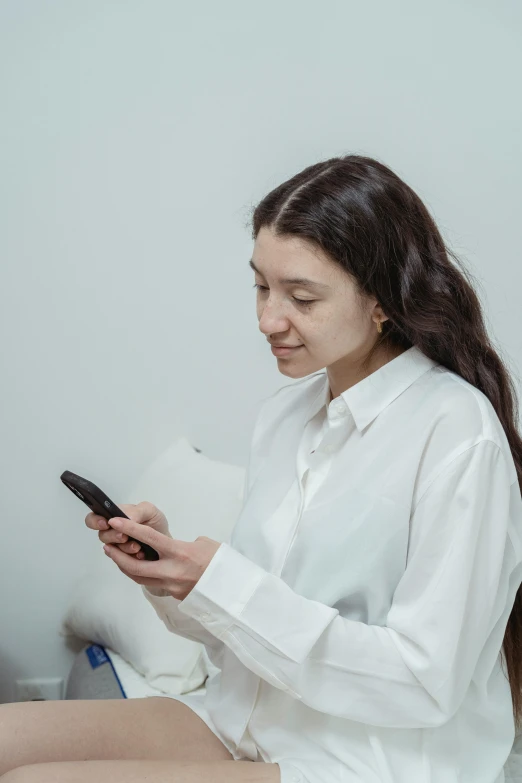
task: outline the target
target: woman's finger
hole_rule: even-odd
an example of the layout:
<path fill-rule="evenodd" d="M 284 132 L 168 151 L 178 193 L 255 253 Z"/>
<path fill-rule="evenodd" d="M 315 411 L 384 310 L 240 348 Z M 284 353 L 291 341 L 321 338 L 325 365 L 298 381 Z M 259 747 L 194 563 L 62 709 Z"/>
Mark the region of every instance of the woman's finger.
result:
<path fill-rule="evenodd" d="M 136 554 L 141 550 L 141 546 L 138 542 L 130 541 L 128 540 L 128 536 L 112 529 L 107 530 L 109 531 L 99 531 L 98 536 L 100 541 L 105 544 L 116 544 L 125 552 L 129 554 Z"/>
<path fill-rule="evenodd" d="M 87 527 L 97 530 L 102 529 L 108 529 L 109 526 L 106 520 L 102 517 L 98 515 L 91 511 L 85 518 L 85 523 Z"/>
<path fill-rule="evenodd" d="M 141 559 L 146 557 L 142 551 L 136 554 L 130 555 L 122 553 L 120 547 L 114 544 L 110 544 L 103 547 L 106 556 L 111 559 L 124 575 L 141 585 L 152 586 L 158 588 L 163 581 L 163 577 L 157 575 L 151 576 L 143 576 L 142 565 L 147 569 L 148 562 L 143 563 Z"/>
<path fill-rule="evenodd" d="M 136 555 L 141 549 L 140 545 L 136 542 L 126 542 L 128 543 L 118 544 L 118 545 L 121 550 L 129 554 Z"/>
<path fill-rule="evenodd" d="M 149 544 L 152 548 L 156 550 L 161 557 L 162 554 L 168 556 L 172 554 L 172 550 L 174 539 L 170 536 L 153 529 L 145 524 L 138 523 L 130 519 L 116 518 L 109 519 L 109 525 L 119 533 L 126 534 L 140 543 Z"/>
<path fill-rule="evenodd" d="M 128 541 L 128 535 L 120 533 L 117 531 L 110 528 L 109 530 L 101 531 L 98 534 L 99 540 L 105 544 L 116 543 L 120 544 Z"/>
<path fill-rule="evenodd" d="M 124 573 L 131 578 L 147 584 L 147 580 L 156 581 L 163 580 L 165 576 L 165 561 L 162 557 L 157 561 L 148 561 L 144 558 L 128 554 L 122 551 L 120 546 L 113 544 L 104 545 L 104 550 Z M 157 541 L 154 548 L 158 551 Z M 162 534 L 156 533 L 157 536 L 162 537 Z M 169 544 L 173 539 L 168 539 Z M 147 531 L 154 533 L 156 531 Z"/>

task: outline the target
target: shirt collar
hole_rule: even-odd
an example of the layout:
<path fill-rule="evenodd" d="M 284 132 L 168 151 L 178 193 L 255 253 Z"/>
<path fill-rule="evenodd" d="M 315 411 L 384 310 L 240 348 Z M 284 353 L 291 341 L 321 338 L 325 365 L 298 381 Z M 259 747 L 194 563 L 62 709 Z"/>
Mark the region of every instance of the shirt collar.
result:
<path fill-rule="evenodd" d="M 427 356 L 417 346 L 413 345 L 411 347 L 342 393 L 332 404 L 339 399 L 343 399 L 353 417 L 358 430 L 362 430 L 370 423 L 394 400 L 428 370 L 439 364 Z M 308 409 L 306 421 L 310 420 L 322 407 L 328 405 L 330 394 L 330 388 L 327 371 L 321 374 L 323 380 L 319 392 Z"/>

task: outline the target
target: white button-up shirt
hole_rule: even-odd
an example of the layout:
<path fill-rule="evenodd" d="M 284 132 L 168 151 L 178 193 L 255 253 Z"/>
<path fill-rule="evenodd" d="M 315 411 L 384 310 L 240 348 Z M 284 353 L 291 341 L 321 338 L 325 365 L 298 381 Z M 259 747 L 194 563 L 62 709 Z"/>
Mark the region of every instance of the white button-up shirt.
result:
<path fill-rule="evenodd" d="M 170 631 L 203 643 L 213 669 L 201 698 L 189 693 L 179 696 L 207 721 L 234 757 L 279 763 L 282 783 L 500 783 L 515 735 L 510 688 L 499 655 L 508 619 L 522 576 L 522 501 L 514 463 L 505 433 L 491 403 L 482 392 L 413 346 L 332 400 L 325 370 L 284 386 L 262 402 L 255 424 L 246 475 L 244 506 L 228 540 L 223 542 L 195 587 L 183 601 L 144 593 Z"/>

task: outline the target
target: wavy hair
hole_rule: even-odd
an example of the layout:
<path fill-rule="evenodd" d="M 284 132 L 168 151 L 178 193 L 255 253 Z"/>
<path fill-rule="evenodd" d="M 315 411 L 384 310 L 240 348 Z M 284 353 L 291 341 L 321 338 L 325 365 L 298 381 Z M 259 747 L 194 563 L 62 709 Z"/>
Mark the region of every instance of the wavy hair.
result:
<path fill-rule="evenodd" d="M 364 364 L 379 349 L 408 348 L 415 344 L 428 356 L 460 376 L 483 392 L 490 400 L 505 431 L 522 489 L 522 439 L 517 431 L 518 405 L 516 389 L 506 366 L 493 346 L 486 330 L 480 302 L 472 284 L 472 276 L 454 252 L 446 246 L 433 218 L 417 194 L 388 167 L 373 158 L 357 155 L 330 158 L 309 166 L 268 193 L 252 211 L 252 236 L 254 241 L 262 227 L 268 227 L 276 236 L 300 238 L 319 248 L 353 278 L 359 296 L 369 295 L 376 298 L 387 316 Z M 506 628 L 502 649 L 507 665 L 516 730 L 522 723 L 522 590 L 519 586 Z"/>

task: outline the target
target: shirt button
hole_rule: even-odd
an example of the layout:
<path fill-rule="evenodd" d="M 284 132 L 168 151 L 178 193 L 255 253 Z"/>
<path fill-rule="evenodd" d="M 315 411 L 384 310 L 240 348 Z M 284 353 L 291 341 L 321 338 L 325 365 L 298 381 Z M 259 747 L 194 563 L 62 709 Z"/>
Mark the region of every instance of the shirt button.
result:
<path fill-rule="evenodd" d="M 203 620 L 208 620 L 210 617 L 211 616 L 209 612 L 204 612 L 200 615 L 200 619 Z"/>
<path fill-rule="evenodd" d="M 293 775 L 291 779 L 293 782 L 294 783 L 299 783 L 300 780 L 301 782 L 301 776 L 299 775 Z"/>

